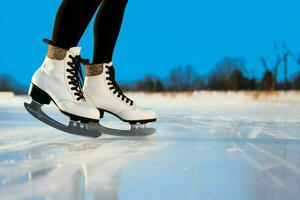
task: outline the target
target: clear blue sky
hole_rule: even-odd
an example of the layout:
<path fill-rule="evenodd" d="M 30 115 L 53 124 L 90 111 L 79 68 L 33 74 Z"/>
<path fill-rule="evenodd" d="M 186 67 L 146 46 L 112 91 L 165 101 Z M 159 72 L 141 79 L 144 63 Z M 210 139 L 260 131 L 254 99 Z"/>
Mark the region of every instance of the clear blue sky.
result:
<path fill-rule="evenodd" d="M 285 41 L 290 49 L 296 53 L 300 51 L 300 11 L 300 0 L 170 0 L 129 0 L 122 28 L 114 56 L 114 60 L 117 71 L 117 79 L 128 81 L 138 79 L 149 73 L 162 77 L 167 76 L 170 69 L 180 65 L 192 64 L 199 74 L 205 74 L 220 60 L 225 56 L 238 57 L 246 57 L 249 72 L 255 69 L 257 77 L 261 77 L 263 70 L 257 59 L 262 55 L 266 56 L 269 62 L 273 63 L 275 59 L 273 45 Z M 42 42 L 42 38 L 51 38 L 53 23 L 56 12 L 61 0 L 30 0 L 18 0 L 12 1 L 6 0 L 1 3 L 0 21 L 1 25 L 0 40 L 1 44 L 0 53 L 0 74 L 8 74 L 24 85 L 28 85 L 32 74 L 41 63 L 46 51 L 46 45 Z M 92 51 L 92 23 L 79 44 L 83 47 L 82 55 L 91 59 Z M 289 74 L 295 73 L 300 67 L 291 62 Z"/>

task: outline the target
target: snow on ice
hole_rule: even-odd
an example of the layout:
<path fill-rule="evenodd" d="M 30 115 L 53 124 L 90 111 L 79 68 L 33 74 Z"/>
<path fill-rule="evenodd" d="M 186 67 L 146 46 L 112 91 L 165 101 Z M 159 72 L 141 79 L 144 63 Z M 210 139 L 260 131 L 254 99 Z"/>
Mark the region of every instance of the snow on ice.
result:
<path fill-rule="evenodd" d="M 134 93 L 128 95 L 142 105 L 153 108 L 157 111 L 158 121 L 148 125 L 156 128 L 157 132 L 152 136 L 144 138 L 133 138 L 104 136 L 98 139 L 92 139 L 65 134 L 43 124 L 38 121 L 25 111 L 22 103 L 30 98 L 26 96 L 15 96 L 10 93 L 0 93 L 0 199 L 165 199 L 292 199 L 299 199 L 300 193 L 300 94 L 296 92 L 253 93 L 239 92 L 195 92 L 179 94 L 150 94 Z M 102 123 L 107 126 L 121 128 L 129 126 L 107 114 Z M 58 120 L 66 122 L 67 118 L 57 112 L 56 108 L 52 105 L 44 110 Z"/>

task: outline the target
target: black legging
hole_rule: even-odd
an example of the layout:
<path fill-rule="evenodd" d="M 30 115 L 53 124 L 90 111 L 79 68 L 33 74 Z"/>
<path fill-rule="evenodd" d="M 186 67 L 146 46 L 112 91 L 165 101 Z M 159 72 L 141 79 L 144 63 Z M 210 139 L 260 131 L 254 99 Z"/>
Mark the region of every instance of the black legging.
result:
<path fill-rule="evenodd" d="M 98 64 L 98 63 L 111 62 L 114 48 L 116 43 L 121 26 L 125 8 L 128 0 L 64 0 L 60 6 L 56 16 L 52 39 L 53 45 L 66 49 L 70 48 L 77 45 L 97 9 L 99 8 L 94 25 L 94 48 L 93 63 Z"/>

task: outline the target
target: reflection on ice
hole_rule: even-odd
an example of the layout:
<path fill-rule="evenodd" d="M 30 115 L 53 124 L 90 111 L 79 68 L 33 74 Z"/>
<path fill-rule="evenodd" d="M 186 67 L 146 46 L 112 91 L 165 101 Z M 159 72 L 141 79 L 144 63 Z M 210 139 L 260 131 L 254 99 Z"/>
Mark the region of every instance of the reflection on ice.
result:
<path fill-rule="evenodd" d="M 5 191 L 0 189 L 0 196 L 8 198 L 12 197 L 23 198 L 32 196 L 37 197 L 42 196 L 55 199 L 84 199 L 82 197 L 91 196 L 95 199 L 115 199 L 117 196 L 116 190 L 118 186 L 118 174 L 120 170 L 134 160 L 145 159 L 146 155 L 159 150 L 155 150 L 151 147 L 156 143 L 153 139 L 134 139 L 130 141 L 122 139 L 115 144 L 115 139 L 103 139 L 102 141 L 92 140 L 88 140 L 64 142 L 51 142 L 42 144 L 30 149 L 22 151 L 22 153 L 15 153 L 20 155 L 15 157 L 16 161 L 3 161 L 1 164 L 2 183 L 5 187 Z M 12 169 L 8 169 L 9 165 L 14 165 Z M 15 190 L 23 192 L 21 193 L 14 193 Z M 14 154 L 10 155 L 13 159 Z"/>

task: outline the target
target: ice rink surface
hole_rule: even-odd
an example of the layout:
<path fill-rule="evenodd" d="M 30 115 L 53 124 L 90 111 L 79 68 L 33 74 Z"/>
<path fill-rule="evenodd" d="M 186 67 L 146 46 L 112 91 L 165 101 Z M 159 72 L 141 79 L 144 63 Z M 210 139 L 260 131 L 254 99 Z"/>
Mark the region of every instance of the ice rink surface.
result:
<path fill-rule="evenodd" d="M 126 199 L 130 200 L 153 199 L 185 200 L 190 199 L 273 199 L 299 199 L 300 195 L 300 94 L 295 92 L 262 95 L 258 93 L 230 93 L 196 92 L 198 93 L 176 95 L 146 94 L 129 94 L 136 102 L 157 111 L 158 122 L 147 125 L 157 128 L 155 135 L 144 138 L 133 138 L 105 136 L 98 139 L 92 139 L 65 134 L 41 123 L 26 112 L 23 106 L 23 101 L 29 101 L 28 97 L 15 96 L 8 94 L 0 94 L 0 199 Z M 128 126 L 111 116 L 107 115 L 102 122 L 106 126 L 123 128 Z M 53 107 L 45 109 L 50 115 L 63 122 L 67 119 Z"/>

